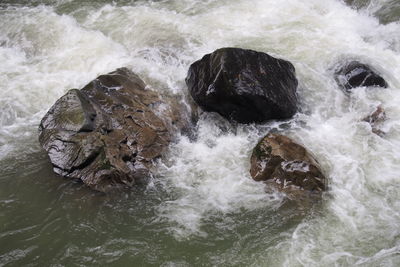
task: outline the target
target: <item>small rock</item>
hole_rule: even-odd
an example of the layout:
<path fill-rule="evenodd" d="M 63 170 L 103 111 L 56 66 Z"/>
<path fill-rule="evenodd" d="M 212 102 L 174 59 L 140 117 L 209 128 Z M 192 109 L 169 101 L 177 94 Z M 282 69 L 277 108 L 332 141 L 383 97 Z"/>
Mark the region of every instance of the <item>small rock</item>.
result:
<path fill-rule="evenodd" d="M 265 53 L 237 48 L 221 48 L 195 62 L 190 66 L 186 80 L 190 94 L 197 104 L 206 111 L 211 111 L 216 112 L 229 120 L 233 120 L 241 123 L 262 122 L 274 119 L 285 119 L 290 118 L 296 113 L 297 107 L 297 98 L 296 91 L 298 83 L 295 74 L 295 68 L 290 62 L 272 57 Z"/>
<path fill-rule="evenodd" d="M 367 65 L 356 61 L 351 61 L 338 68 L 335 72 L 335 78 L 339 86 L 344 89 L 346 93 L 350 93 L 352 88 L 361 87 L 374 86 L 386 88 L 388 85 L 387 83 L 377 72 Z"/>
<path fill-rule="evenodd" d="M 400 20 L 400 2 L 397 0 L 387 0 L 377 4 L 381 7 L 379 9 L 375 11 L 373 15 L 378 18 L 380 23 L 385 25 L 390 23 L 395 22 Z M 353 8 L 358 10 L 362 9 L 366 9 L 371 4 L 371 0 L 344 0 L 345 3 Z"/>
<path fill-rule="evenodd" d="M 370 123 L 370 124 L 372 128 L 372 132 L 380 136 L 386 135 L 385 134 L 385 132 L 381 131 L 380 128 L 381 124 L 386 120 L 386 115 L 385 111 L 382 106 L 379 105 L 373 113 L 363 119 L 363 121 Z"/>
<path fill-rule="evenodd" d="M 264 181 L 274 185 L 280 190 L 290 194 L 292 197 L 300 194 L 308 193 L 320 195 L 326 188 L 326 178 L 322 173 L 316 160 L 309 154 L 305 148 L 284 136 L 276 134 L 267 134 L 257 145 L 254 149 L 251 158 L 251 166 L 250 173 L 253 179 L 257 181 Z"/>

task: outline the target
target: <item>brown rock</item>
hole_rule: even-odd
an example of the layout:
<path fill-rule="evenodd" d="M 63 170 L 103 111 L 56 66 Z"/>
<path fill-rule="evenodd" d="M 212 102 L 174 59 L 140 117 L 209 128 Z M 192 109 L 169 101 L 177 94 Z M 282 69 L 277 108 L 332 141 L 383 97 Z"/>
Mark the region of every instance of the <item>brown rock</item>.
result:
<path fill-rule="evenodd" d="M 381 124 L 386 120 L 386 115 L 385 111 L 382 106 L 379 105 L 373 113 L 363 119 L 363 121 L 370 123 L 370 124 L 372 128 L 372 132 L 380 136 L 386 135 L 384 134 L 386 133 L 381 130 L 380 129 Z"/>
<path fill-rule="evenodd" d="M 79 179 L 92 188 L 104 192 L 119 188 L 127 188 L 151 175 L 152 168 L 155 160 L 162 156 L 177 130 L 189 126 L 188 120 L 182 116 L 176 101 L 171 101 L 162 98 L 157 92 L 146 89 L 145 83 L 135 74 L 124 67 L 108 74 L 100 76 L 80 90 L 72 89 L 55 103 L 42 120 L 39 129 L 40 133 L 39 140 L 42 146 L 48 153 L 55 172 L 67 178 Z"/>
<path fill-rule="evenodd" d="M 326 189 L 326 179 L 320 170 L 319 165 L 315 159 L 309 154 L 305 148 L 300 145 L 295 143 L 287 137 L 276 134 L 267 134 L 257 145 L 254 149 L 251 158 L 251 166 L 250 173 L 253 179 L 257 181 L 265 181 L 278 187 L 279 190 L 290 193 L 295 196 L 297 191 L 306 191 L 312 193 L 320 193 Z"/>

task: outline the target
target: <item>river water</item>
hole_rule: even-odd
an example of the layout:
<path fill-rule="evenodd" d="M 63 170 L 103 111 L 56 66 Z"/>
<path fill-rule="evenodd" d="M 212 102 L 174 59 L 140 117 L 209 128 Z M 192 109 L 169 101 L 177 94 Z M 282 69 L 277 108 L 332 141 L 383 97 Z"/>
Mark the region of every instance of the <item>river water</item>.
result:
<path fill-rule="evenodd" d="M 0 0 L 0 266 L 313 266 L 400 266 L 400 13 L 399 0 L 353 1 L 353 9 L 339 0 L 166 0 L 156 1 Z M 56 176 L 52 171 L 46 153 L 39 147 L 37 126 L 40 120 L 54 102 L 71 88 L 80 88 L 99 75 L 125 65 L 136 72 L 154 89 L 177 94 L 188 94 L 184 80 L 189 64 L 215 49 L 229 46 L 255 49 L 289 60 L 295 65 L 299 82 L 300 111 L 292 120 L 284 122 L 270 122 L 263 125 L 232 125 L 213 114 L 202 114 L 196 129 L 198 134 L 196 141 L 183 136 L 171 146 L 168 158 L 158 163 L 159 171 L 148 185 L 135 188 L 131 192 L 119 196 L 96 193 L 77 183 Z M 251 150 L 260 138 L 271 130 L 279 130 L 307 147 L 319 161 L 329 181 L 329 191 L 318 204 L 308 207 L 290 202 L 277 192 L 265 192 L 262 184 L 252 181 L 248 173 Z M 390 84 L 388 89 L 359 88 L 350 96 L 345 96 L 335 83 L 332 73 L 336 64 L 347 58 L 359 59 L 374 66 Z M 385 108 L 388 119 L 382 126 L 385 136 L 381 137 L 371 133 L 371 126 L 361 120 L 379 105 Z"/>

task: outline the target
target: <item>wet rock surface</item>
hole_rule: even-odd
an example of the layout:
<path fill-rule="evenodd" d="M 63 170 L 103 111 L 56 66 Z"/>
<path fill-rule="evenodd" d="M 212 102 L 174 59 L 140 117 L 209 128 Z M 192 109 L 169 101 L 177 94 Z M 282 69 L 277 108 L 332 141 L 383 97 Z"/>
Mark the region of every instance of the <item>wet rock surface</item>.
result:
<path fill-rule="evenodd" d="M 363 119 L 363 121 L 368 122 L 371 126 L 373 134 L 374 133 L 380 136 L 384 136 L 385 134 L 385 132 L 381 130 L 381 127 L 383 123 L 386 119 L 386 113 L 383 107 L 382 106 L 378 106 L 375 111 Z"/>
<path fill-rule="evenodd" d="M 295 68 L 290 62 L 272 57 L 265 53 L 237 48 L 221 48 L 195 62 L 190 66 L 186 80 L 190 94 L 197 104 L 206 111 L 211 111 L 216 112 L 228 119 L 242 123 L 261 122 L 274 119 L 285 119 L 290 118 L 296 113 L 297 107 L 297 98 L 296 91 L 298 82 L 295 76 Z"/>
<path fill-rule="evenodd" d="M 251 158 L 251 166 L 250 173 L 253 179 L 257 181 L 264 181 L 276 187 L 280 190 L 289 194 L 289 196 L 296 198 L 301 195 L 310 194 L 319 196 L 326 188 L 326 178 L 322 173 L 316 160 L 309 154 L 305 148 L 284 136 L 276 134 L 267 134 L 256 146 L 253 151 Z"/>
<path fill-rule="evenodd" d="M 340 87 L 346 92 L 350 93 L 353 88 L 360 87 L 376 86 L 385 88 L 389 86 L 387 83 L 374 69 L 367 65 L 356 61 L 352 61 L 346 63 L 335 70 L 335 79 Z"/>
<path fill-rule="evenodd" d="M 172 132 L 185 127 L 185 119 L 180 116 L 180 111 L 176 105 L 177 101 L 164 101 L 157 92 L 146 89 L 146 84 L 136 75 L 124 67 L 108 74 L 100 76 L 80 90 L 72 89 L 55 103 L 42 120 L 39 129 L 39 140 L 43 148 L 47 151 L 56 173 L 65 177 L 82 180 L 85 184 L 96 190 L 105 192 L 116 189 L 128 188 L 134 184 L 150 176 L 154 161 L 162 156 L 173 137 Z"/>

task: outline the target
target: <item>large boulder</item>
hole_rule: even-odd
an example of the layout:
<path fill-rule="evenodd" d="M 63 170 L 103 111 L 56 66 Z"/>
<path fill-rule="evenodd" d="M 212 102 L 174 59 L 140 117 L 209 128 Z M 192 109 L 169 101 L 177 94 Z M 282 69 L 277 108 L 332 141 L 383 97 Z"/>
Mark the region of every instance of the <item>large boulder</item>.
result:
<path fill-rule="evenodd" d="M 177 125 L 181 128 L 184 118 L 180 117 L 179 109 L 169 102 L 161 98 L 157 92 L 146 89 L 145 83 L 135 74 L 124 67 L 108 74 L 100 76 L 80 90 L 72 89 L 59 99 L 51 108 L 42 120 L 39 127 L 39 140 L 43 148 L 47 151 L 56 173 L 68 178 L 80 179 L 87 185 L 96 190 L 106 192 L 114 189 L 127 188 L 138 182 L 150 176 L 154 161 L 162 156 L 173 136 L 172 133 Z"/>
<path fill-rule="evenodd" d="M 374 69 L 367 65 L 356 61 L 350 61 L 336 68 L 334 76 L 339 86 L 347 93 L 351 92 L 352 89 L 358 87 L 364 87 L 373 86 L 386 88 L 388 86 L 387 83 Z"/>
<path fill-rule="evenodd" d="M 255 147 L 251 156 L 251 166 L 250 173 L 253 179 L 257 181 L 264 181 L 274 185 L 281 191 L 289 193 L 293 196 L 293 192 L 303 192 L 318 195 L 326 189 L 326 178 L 322 173 L 317 162 L 307 151 L 304 147 L 294 142 L 287 137 L 276 134 L 268 134 Z"/>
<path fill-rule="evenodd" d="M 237 48 L 221 48 L 195 62 L 190 66 L 186 80 L 187 85 L 190 93 L 195 102 L 206 111 L 213 111 L 218 113 L 227 119 L 236 121 L 241 123 L 260 122 L 275 119 L 285 119 L 290 118 L 296 113 L 297 107 L 297 98 L 296 91 L 298 83 L 295 74 L 295 68 L 290 62 L 272 57 L 265 53 Z"/>

